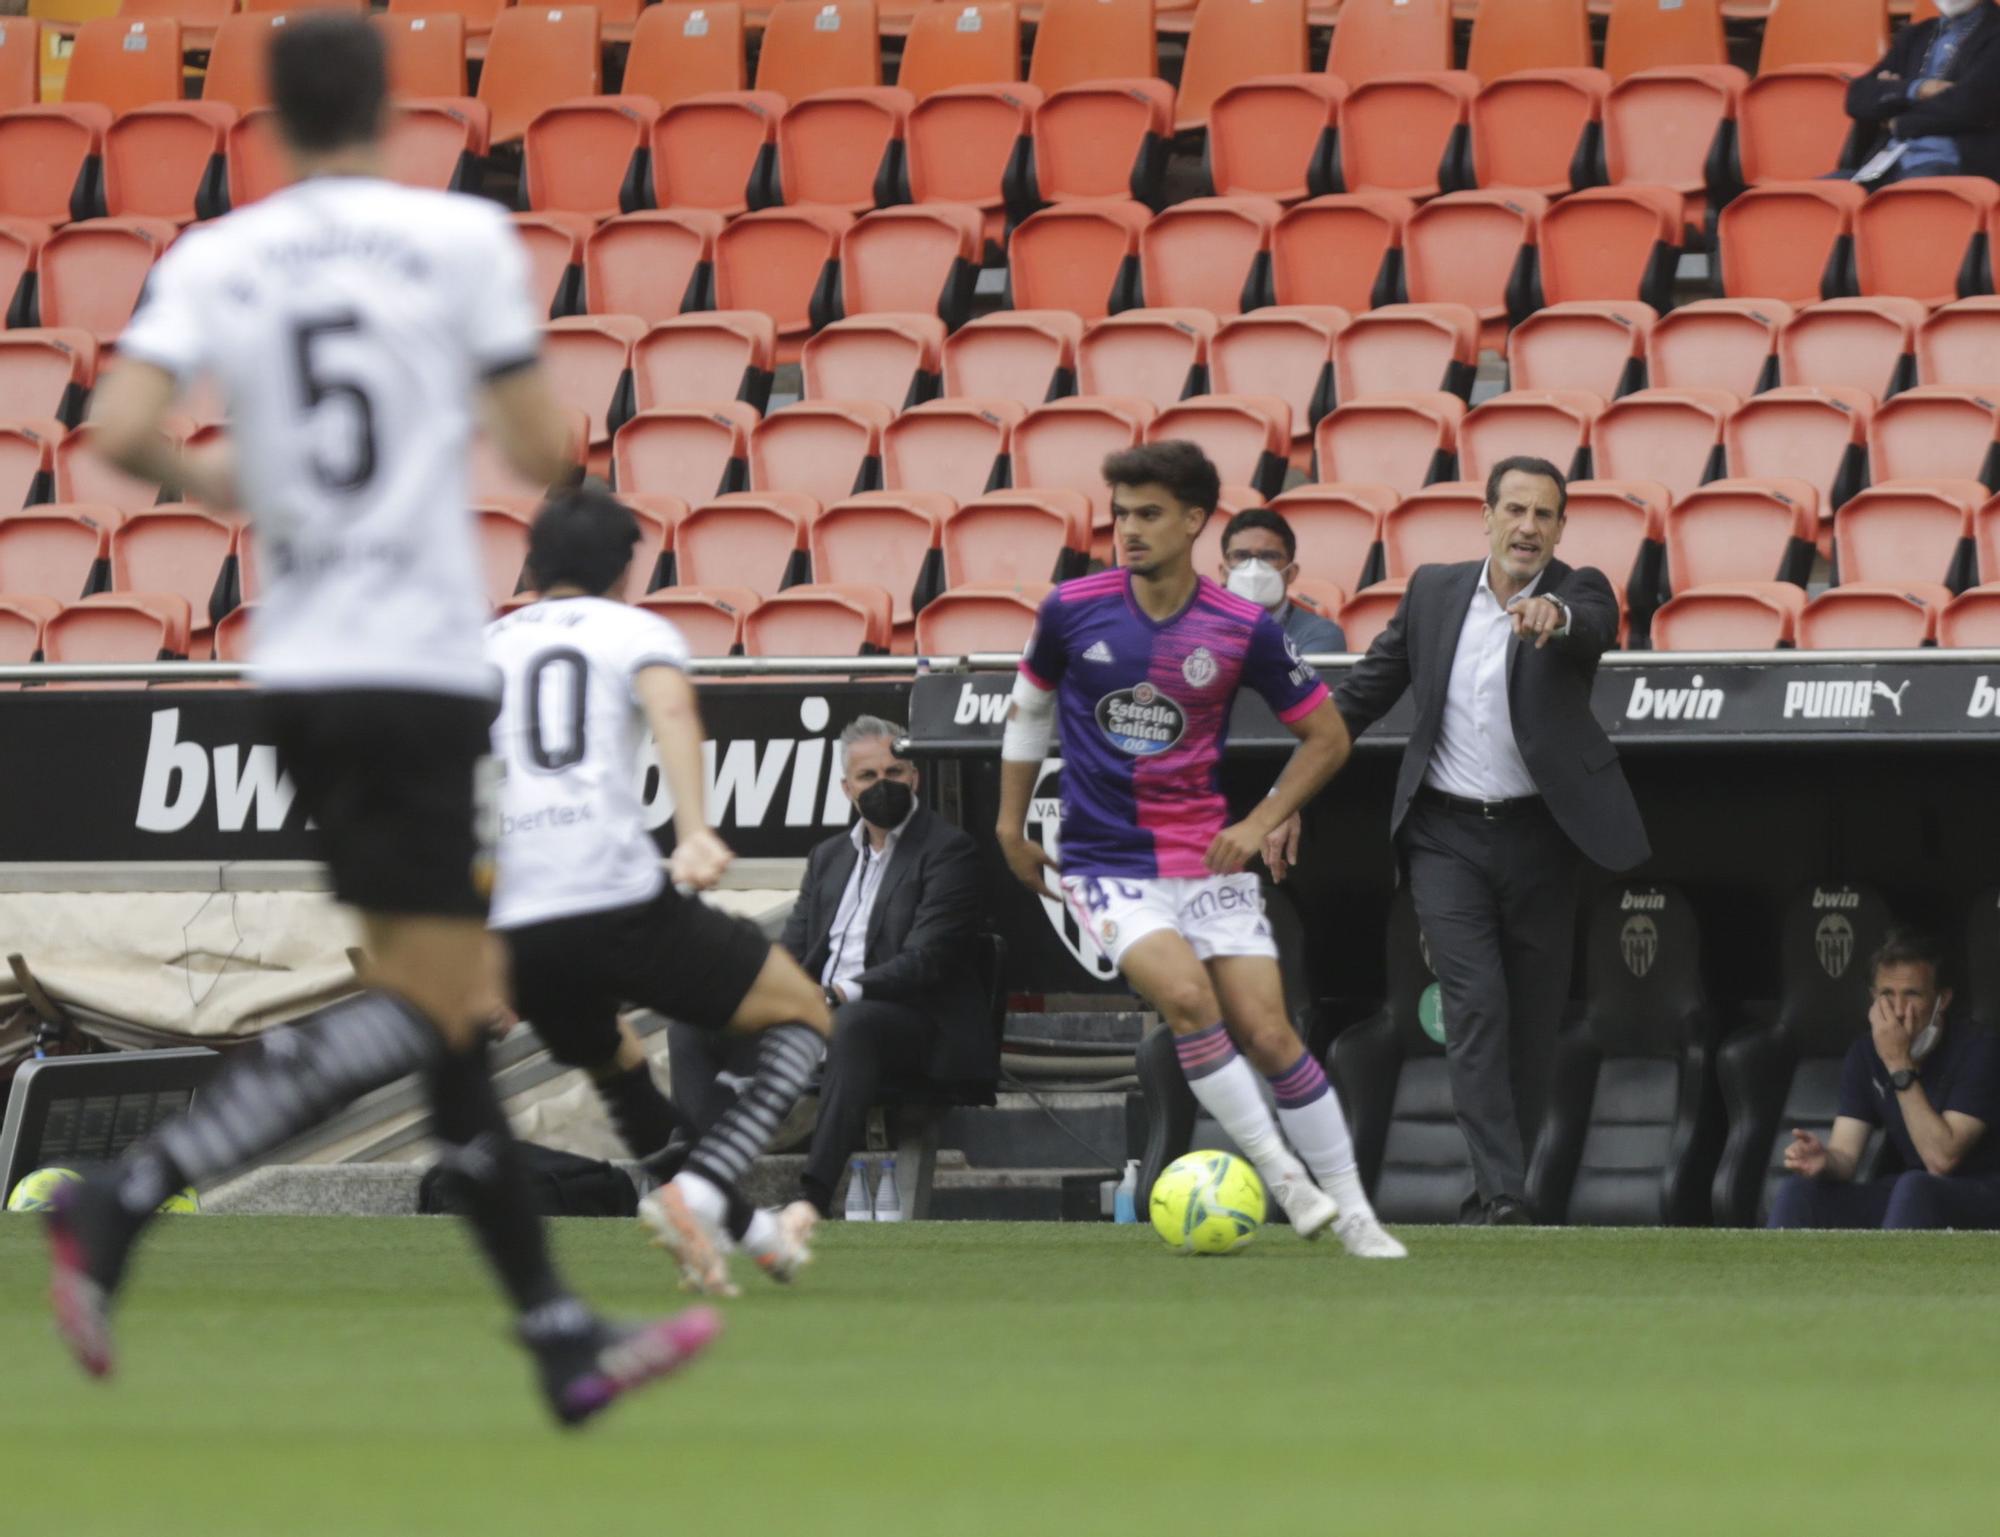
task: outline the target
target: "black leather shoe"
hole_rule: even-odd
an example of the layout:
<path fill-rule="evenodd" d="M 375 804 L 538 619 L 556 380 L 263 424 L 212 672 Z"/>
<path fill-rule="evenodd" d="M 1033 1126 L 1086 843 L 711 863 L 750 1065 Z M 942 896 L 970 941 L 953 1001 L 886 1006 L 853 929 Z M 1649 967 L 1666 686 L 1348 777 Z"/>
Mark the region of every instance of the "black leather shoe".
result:
<path fill-rule="evenodd" d="M 1482 1226 L 1488 1223 L 1487 1206 L 1476 1193 L 1466 1197 L 1462 1203 L 1457 1223 L 1462 1226 Z"/>
<path fill-rule="evenodd" d="M 1487 1205 L 1483 1225 L 1496 1226 L 1535 1225 L 1537 1219 L 1532 1209 L 1524 1200 L 1504 1196 L 1496 1198 Z"/>

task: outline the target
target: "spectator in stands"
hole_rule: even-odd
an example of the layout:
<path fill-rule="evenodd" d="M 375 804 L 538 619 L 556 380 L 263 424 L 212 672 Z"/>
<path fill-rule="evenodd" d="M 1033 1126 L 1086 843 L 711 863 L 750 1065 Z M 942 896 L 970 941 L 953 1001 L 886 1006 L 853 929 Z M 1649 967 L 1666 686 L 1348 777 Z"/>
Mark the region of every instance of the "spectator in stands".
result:
<path fill-rule="evenodd" d="M 843 788 L 861 815 L 857 824 L 814 848 L 781 942 L 824 987 L 835 1022 L 801 1194 L 826 1216 L 848 1156 L 863 1145 L 868 1110 L 902 1085 L 991 1083 L 997 1068 L 972 946 L 982 906 L 978 857 L 969 835 L 918 803 L 920 771 L 894 750 L 904 727 L 864 714 L 842 731 Z M 675 1105 L 701 1134 L 728 1109 L 732 1095 L 716 1081 L 724 1070 L 744 1067 L 727 1040 L 677 1023 L 669 1027 L 670 1072 Z"/>
<path fill-rule="evenodd" d="M 1860 126 L 1867 160 L 1855 178 L 1873 185 L 1922 176 L 1971 175 L 2000 179 L 2000 8 L 1990 0 L 1937 0 L 1939 17 L 1899 30 L 1876 69 L 1851 81 L 1847 110 Z"/>
<path fill-rule="evenodd" d="M 1872 959 L 1873 998 L 1867 1036 L 1855 1041 L 1845 1060 L 1837 1113 L 1827 1140 L 1796 1129 L 1784 1159 L 1794 1176 L 1778 1188 L 1769 1219 L 1772 1228 L 2000 1229 L 2000 1139 L 1985 1136 L 1990 1124 L 2000 1117 L 2000 1043 L 1990 1031 L 1951 1019 L 1952 990 L 1942 986 L 1942 950 L 1934 939 L 1894 929 Z M 1870 1132 L 1880 1126 L 1900 1158 L 1901 1173 L 1862 1181 L 1855 1178 Z"/>
<path fill-rule="evenodd" d="M 1291 601 L 1290 590 L 1300 571 L 1296 561 L 1296 539 L 1290 524 L 1278 511 L 1265 507 L 1249 507 L 1235 514 L 1225 528 L 1222 541 L 1223 579 L 1229 590 L 1269 610 L 1301 653 L 1336 653 L 1348 650 L 1345 635 L 1339 624 Z"/>

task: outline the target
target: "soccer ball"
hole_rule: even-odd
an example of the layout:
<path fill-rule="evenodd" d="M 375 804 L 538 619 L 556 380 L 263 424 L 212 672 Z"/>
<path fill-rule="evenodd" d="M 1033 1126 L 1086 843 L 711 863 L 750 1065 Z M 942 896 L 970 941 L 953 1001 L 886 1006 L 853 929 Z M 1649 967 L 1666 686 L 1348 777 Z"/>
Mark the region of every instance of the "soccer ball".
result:
<path fill-rule="evenodd" d="M 187 1187 L 167 1197 L 156 1210 L 163 1214 L 190 1214 L 197 1213 L 201 1210 L 197 1191 L 192 1187 Z"/>
<path fill-rule="evenodd" d="M 7 1210 L 13 1212 L 38 1212 L 50 1210 L 56 1190 L 63 1184 L 81 1181 L 82 1177 L 76 1170 L 62 1167 L 49 1167 L 32 1171 L 21 1179 L 10 1194 L 7 1203 Z"/>
<path fill-rule="evenodd" d="M 1265 1219 L 1266 1193 L 1257 1172 L 1246 1160 L 1217 1150 L 1191 1152 L 1170 1164 L 1151 1189 L 1150 1212 L 1153 1227 L 1170 1246 L 1187 1254 L 1229 1254 L 1247 1246 Z"/>

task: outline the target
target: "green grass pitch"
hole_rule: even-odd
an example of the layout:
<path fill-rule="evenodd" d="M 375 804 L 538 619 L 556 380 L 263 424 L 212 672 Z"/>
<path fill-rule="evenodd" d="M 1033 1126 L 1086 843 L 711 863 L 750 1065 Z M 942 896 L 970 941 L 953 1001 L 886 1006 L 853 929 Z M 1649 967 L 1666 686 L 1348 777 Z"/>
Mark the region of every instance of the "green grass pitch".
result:
<path fill-rule="evenodd" d="M 1278 1229 L 1232 1259 L 1174 1257 L 1143 1227 L 960 1224 L 824 1229 L 817 1263 L 790 1292 L 748 1272 L 725 1337 L 702 1364 L 574 1436 L 546 1424 L 463 1233 L 446 1220 L 184 1218 L 160 1222 L 121 1317 L 122 1376 L 107 1386 L 78 1379 L 46 1329 L 41 1239 L 33 1218 L 0 1218 L 0 1531 L 20 1537 L 457 1537 L 793 1534 L 1056 1537 L 1135 1533 L 1824 1534 L 1990 1529 L 1994 1517 L 2000 1237 L 1409 1230 L 1410 1262 L 1366 1265 Z M 558 1245 L 574 1280 L 603 1305 L 634 1313 L 677 1304 L 665 1264 L 632 1223 L 560 1223 Z"/>

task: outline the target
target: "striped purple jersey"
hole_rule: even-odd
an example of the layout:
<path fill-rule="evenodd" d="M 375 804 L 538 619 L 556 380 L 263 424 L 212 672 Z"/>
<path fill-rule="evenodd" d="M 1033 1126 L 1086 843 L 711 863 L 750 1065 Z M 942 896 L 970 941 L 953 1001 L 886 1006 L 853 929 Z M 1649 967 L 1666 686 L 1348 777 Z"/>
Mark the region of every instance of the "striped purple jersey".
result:
<path fill-rule="evenodd" d="M 1234 697 L 1243 684 L 1259 692 L 1284 722 L 1298 720 L 1327 697 L 1327 689 L 1266 611 L 1202 577 L 1187 607 L 1163 622 L 1148 618 L 1131 593 L 1129 572 L 1110 570 L 1061 584 L 1044 601 L 1020 669 L 1030 683 L 1058 693 L 1058 722 L 1063 760 L 1061 856 L 1064 873 L 1150 878 L 1205 877 L 1205 851 L 1228 818 L 1218 776 Z"/>

